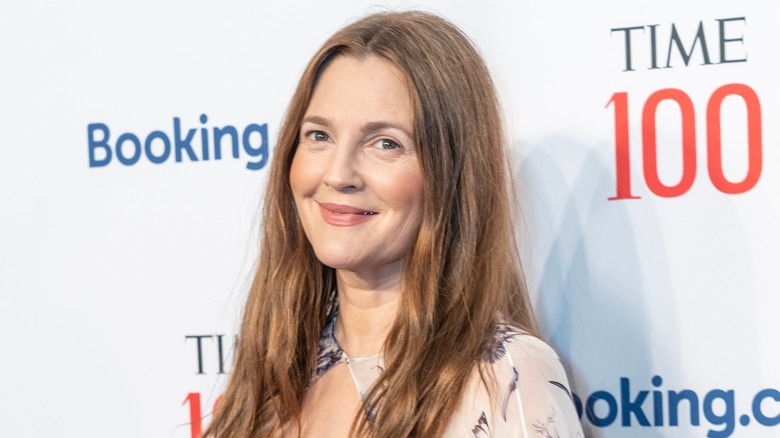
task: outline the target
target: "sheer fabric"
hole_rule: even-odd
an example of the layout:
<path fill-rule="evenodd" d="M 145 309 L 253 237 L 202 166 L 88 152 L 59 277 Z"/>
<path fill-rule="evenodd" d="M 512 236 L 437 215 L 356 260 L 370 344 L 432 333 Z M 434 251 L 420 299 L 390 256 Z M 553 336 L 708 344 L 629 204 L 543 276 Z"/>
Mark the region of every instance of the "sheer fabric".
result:
<path fill-rule="evenodd" d="M 494 345 L 482 356 L 483 364 L 490 369 L 495 378 L 486 385 L 475 370 L 465 390 L 464 397 L 457 412 L 453 415 L 445 433 L 444 437 L 547 438 L 584 437 L 571 395 L 565 372 L 557 355 L 546 343 L 512 326 L 504 325 L 496 332 Z M 384 370 L 382 354 L 358 358 L 350 358 L 339 345 L 333 333 L 335 322 L 335 317 L 325 329 L 319 343 L 320 352 L 315 380 L 327 373 L 333 366 L 343 363 L 349 367 L 356 389 L 362 398 Z M 370 420 L 372 413 L 366 412 Z"/>

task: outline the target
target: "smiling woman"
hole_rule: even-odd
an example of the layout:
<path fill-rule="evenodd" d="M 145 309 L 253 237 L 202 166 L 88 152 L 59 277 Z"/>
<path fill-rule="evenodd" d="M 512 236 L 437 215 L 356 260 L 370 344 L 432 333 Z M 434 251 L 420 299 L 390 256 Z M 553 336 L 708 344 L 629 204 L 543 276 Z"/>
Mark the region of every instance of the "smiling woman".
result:
<path fill-rule="evenodd" d="M 206 436 L 215 438 L 296 436 L 313 437 L 369 436 L 374 437 L 582 437 L 563 368 L 553 350 L 538 338 L 513 235 L 513 189 L 496 96 L 487 69 L 471 42 L 456 28 L 441 17 L 419 12 L 373 14 L 337 32 L 313 58 L 293 96 L 273 159 L 264 210 L 260 262 L 246 306 L 230 381 Z"/>
<path fill-rule="evenodd" d="M 423 205 L 423 182 L 412 136 L 412 104 L 402 73 L 390 63 L 375 56 L 369 56 L 364 59 L 343 56 L 338 58 L 322 73 L 303 120 L 299 146 L 294 156 L 290 172 L 290 183 L 302 225 L 318 259 L 327 266 L 337 269 L 340 285 L 347 280 L 351 284 L 379 276 L 393 276 L 387 280 L 400 285 L 403 262 L 420 227 Z"/>

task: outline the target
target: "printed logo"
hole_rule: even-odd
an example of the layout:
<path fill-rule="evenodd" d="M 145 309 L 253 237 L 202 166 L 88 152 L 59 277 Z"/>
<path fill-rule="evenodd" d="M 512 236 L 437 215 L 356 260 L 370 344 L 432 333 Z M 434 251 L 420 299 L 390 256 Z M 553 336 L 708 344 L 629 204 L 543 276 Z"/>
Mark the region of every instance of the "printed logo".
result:
<path fill-rule="evenodd" d="M 696 104 L 686 91 L 672 87 L 660 89 L 645 97 L 634 93 L 630 109 L 628 91 L 620 91 L 612 94 L 606 105 L 614 108 L 615 169 L 616 193 L 607 200 L 642 199 L 632 188 L 631 143 L 631 128 L 641 127 L 641 137 L 632 139 L 641 150 L 640 161 L 645 187 L 656 196 L 670 198 L 682 196 L 690 190 L 697 177 L 697 154 L 706 154 L 707 167 L 706 171 L 713 187 L 723 193 L 733 195 L 748 192 L 759 182 L 763 165 L 761 105 L 758 93 L 749 85 L 741 83 L 729 83 L 715 88 L 706 104 Z M 659 24 L 611 28 L 611 34 L 623 35 L 624 72 L 636 72 L 639 65 L 642 70 L 656 71 L 677 67 L 690 67 L 696 53 L 702 61 L 701 66 L 718 66 L 748 62 L 744 34 L 747 22 L 745 16 L 717 19 L 717 44 L 719 55 L 715 63 L 712 34 L 708 43 L 703 20 L 695 28 L 671 23 L 669 40 L 659 40 Z M 657 113 L 660 105 L 676 105 L 680 115 L 682 171 L 677 181 L 670 184 L 661 181 L 657 150 L 676 147 L 658 141 Z M 723 142 L 722 125 L 729 129 L 739 129 L 745 125 L 747 134 L 747 165 L 742 176 L 727 178 L 724 167 L 723 150 L 741 147 Z M 725 99 L 740 99 L 744 105 L 745 119 L 722 121 L 721 109 Z M 644 42 L 649 46 L 649 60 L 637 59 L 635 45 L 641 49 Z M 697 124 L 705 126 L 704 139 L 697 138 Z M 659 62 L 659 49 L 666 47 L 666 63 Z M 694 35 L 687 48 L 683 41 L 689 39 L 681 35 Z M 635 107 L 637 100 L 643 103 L 640 109 Z"/>
<path fill-rule="evenodd" d="M 632 390 L 632 385 L 629 378 L 621 376 L 619 394 L 614 394 L 605 390 L 596 391 L 586 398 L 584 405 L 580 397 L 573 395 L 574 403 L 581 420 L 584 414 L 588 422 L 598 427 L 607 427 L 616 423 L 624 427 L 638 426 L 645 427 L 678 427 L 685 424 L 693 426 L 702 426 L 702 415 L 707 428 L 706 438 L 726 438 L 731 436 L 738 425 L 747 426 L 753 421 L 762 426 L 775 426 L 780 424 L 780 414 L 776 414 L 780 400 L 780 391 L 772 388 L 762 389 L 754 394 L 750 402 L 749 413 L 737 415 L 735 390 L 713 389 L 701 395 L 692 389 L 672 390 L 662 390 L 663 379 L 657 375 L 652 377 L 651 382 L 653 389 Z"/>
<path fill-rule="evenodd" d="M 113 140 L 110 129 L 106 123 L 90 123 L 87 127 L 87 139 L 90 168 L 108 166 L 114 159 L 124 166 L 133 166 L 143 159 L 155 164 L 162 164 L 174 161 L 178 163 L 185 161 L 193 162 L 215 160 L 221 160 L 224 154 L 238 160 L 242 155 L 248 158 L 246 168 L 250 170 L 261 170 L 268 160 L 268 128 L 266 123 L 262 124 L 250 123 L 241 130 L 231 125 L 207 128 L 208 117 L 203 113 L 199 119 L 202 126 L 192 128 L 183 126 L 179 117 L 173 118 L 171 131 L 154 130 L 144 136 L 128 132 L 122 133 Z"/>

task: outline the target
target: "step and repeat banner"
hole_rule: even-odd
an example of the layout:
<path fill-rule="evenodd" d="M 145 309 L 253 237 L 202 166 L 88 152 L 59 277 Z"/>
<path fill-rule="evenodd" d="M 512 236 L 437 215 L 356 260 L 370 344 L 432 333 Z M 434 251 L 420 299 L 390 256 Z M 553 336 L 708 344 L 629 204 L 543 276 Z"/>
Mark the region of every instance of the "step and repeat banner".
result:
<path fill-rule="evenodd" d="M 297 80 L 310 56 L 334 30 L 371 11 L 415 8 L 438 12 L 459 25 L 480 47 L 494 75 L 503 106 L 523 210 L 518 229 L 534 303 L 543 332 L 565 360 L 587 437 L 780 437 L 780 317 L 780 78 L 778 9 L 774 3 L 757 1 L 627 2 L 611 0 L 552 2 L 361 2 L 141 1 L 133 2 L 19 2 L 0 6 L 0 334 L 0 427 L 3 436 L 156 437 L 195 438 L 206 424 L 229 374 L 238 319 L 257 254 L 258 213 L 280 122 Z"/>

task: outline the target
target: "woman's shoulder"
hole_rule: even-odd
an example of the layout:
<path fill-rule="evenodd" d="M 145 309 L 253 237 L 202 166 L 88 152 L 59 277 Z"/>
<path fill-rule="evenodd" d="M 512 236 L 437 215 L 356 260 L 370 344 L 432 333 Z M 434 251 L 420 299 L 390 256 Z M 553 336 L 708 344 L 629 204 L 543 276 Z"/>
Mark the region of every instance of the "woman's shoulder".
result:
<path fill-rule="evenodd" d="M 481 366 L 483 371 L 468 391 L 459 412 L 467 418 L 454 419 L 474 437 L 544 437 L 548 436 L 583 437 L 579 420 L 572 398 L 566 373 L 559 357 L 551 346 L 537 337 L 517 327 L 500 324 L 483 355 Z"/>
<path fill-rule="evenodd" d="M 503 361 L 508 362 L 510 366 L 526 372 L 538 372 L 546 374 L 566 376 L 560 357 L 549 344 L 536 336 L 520 328 L 506 324 L 499 324 L 491 342 L 483 354 L 483 363 L 496 364 L 500 367 L 506 365 Z"/>
<path fill-rule="evenodd" d="M 565 370 L 559 355 L 549 344 L 536 336 L 520 328 L 506 324 L 500 324 L 495 332 L 492 344 L 483 355 L 483 365 L 492 369 L 492 374 L 499 380 L 510 380 L 509 386 L 517 387 L 521 395 L 550 398 L 556 396 L 565 397 L 566 401 L 572 401 L 572 396 Z"/>
<path fill-rule="evenodd" d="M 501 359 L 508 353 L 513 357 L 520 359 L 527 359 L 543 361 L 550 361 L 554 363 L 560 363 L 560 359 L 551 346 L 544 341 L 521 328 L 516 327 L 508 324 L 499 324 L 496 329 L 492 338 L 488 342 L 482 357 L 482 362 L 495 363 Z"/>

